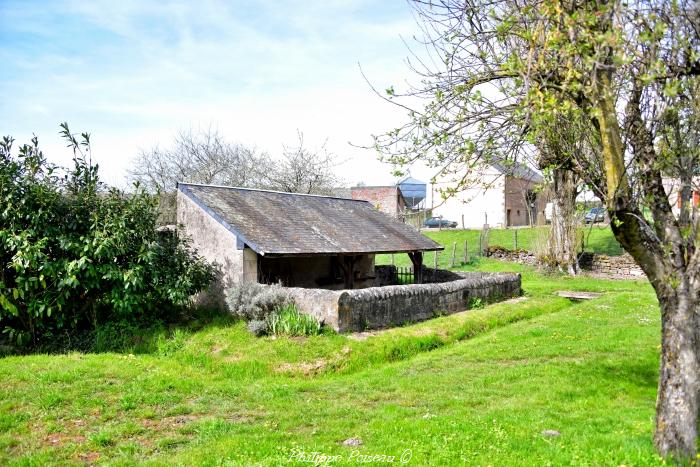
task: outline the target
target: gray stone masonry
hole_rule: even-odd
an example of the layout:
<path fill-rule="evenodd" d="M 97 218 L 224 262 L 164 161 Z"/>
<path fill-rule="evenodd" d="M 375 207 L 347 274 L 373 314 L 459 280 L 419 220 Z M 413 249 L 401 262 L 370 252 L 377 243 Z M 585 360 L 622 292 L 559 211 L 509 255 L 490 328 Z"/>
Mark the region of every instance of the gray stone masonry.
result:
<path fill-rule="evenodd" d="M 645 274 L 630 255 L 626 253 L 619 256 L 610 256 L 598 254 L 584 253 L 579 260 L 581 268 L 593 272 L 591 273 L 614 277 L 625 278 L 640 278 L 645 277 Z"/>
<path fill-rule="evenodd" d="M 644 273 L 631 256 L 627 253 L 617 256 L 610 256 L 585 252 L 579 256 L 579 265 L 582 270 L 597 276 L 602 276 L 615 279 L 637 279 L 646 277 Z M 538 261 L 534 253 L 523 250 L 514 251 L 499 247 L 492 247 L 487 252 L 487 256 L 501 260 L 533 265 L 537 265 Z"/>
<path fill-rule="evenodd" d="M 466 310 L 478 300 L 482 303 L 493 302 L 521 295 L 521 278 L 519 274 L 511 273 L 476 273 L 458 273 L 459 279 L 448 282 L 425 284 L 398 285 L 339 291 L 301 288 L 288 288 L 289 293 L 302 311 L 311 315 L 339 332 L 353 332 L 388 327 L 428 319 L 437 316 Z"/>

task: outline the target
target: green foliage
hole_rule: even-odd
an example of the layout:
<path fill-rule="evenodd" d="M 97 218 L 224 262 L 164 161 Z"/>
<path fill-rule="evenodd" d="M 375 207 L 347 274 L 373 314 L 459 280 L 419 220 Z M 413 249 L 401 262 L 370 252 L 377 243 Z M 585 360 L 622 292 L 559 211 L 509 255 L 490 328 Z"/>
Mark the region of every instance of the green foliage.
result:
<path fill-rule="evenodd" d="M 157 198 L 144 192 L 138 185 L 128 194 L 100 183 L 97 165 L 91 164 L 90 135 L 84 132 L 79 140 L 70 133 L 67 124 L 62 124 L 62 134 L 73 150 L 73 169 L 63 169 L 47 163 L 35 136 L 30 144 L 21 146 L 16 157 L 12 153 L 13 138 L 5 137 L 0 145 L 0 259 L 2 266 L 0 278 L 0 328 L 7 339 L 18 345 L 37 345 L 41 339 L 73 334 L 116 321 L 135 323 L 170 318 L 197 292 L 206 287 L 213 280 L 214 269 L 188 248 L 188 243 L 173 232 L 157 232 Z"/>
<path fill-rule="evenodd" d="M 322 329 L 321 324 L 313 317 L 309 315 L 301 313 L 294 303 L 289 303 L 284 306 L 275 310 L 267 319 L 269 333 L 275 335 L 302 336 L 308 336 L 321 334 Z"/>

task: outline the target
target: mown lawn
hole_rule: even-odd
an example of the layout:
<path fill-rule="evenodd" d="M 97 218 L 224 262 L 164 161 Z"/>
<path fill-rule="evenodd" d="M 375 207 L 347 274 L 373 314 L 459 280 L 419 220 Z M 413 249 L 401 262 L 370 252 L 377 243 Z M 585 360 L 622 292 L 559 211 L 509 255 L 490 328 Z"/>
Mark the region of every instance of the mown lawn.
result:
<path fill-rule="evenodd" d="M 356 464 L 359 455 L 366 455 L 411 456 L 409 465 L 579 465 L 657 465 L 651 444 L 658 364 L 659 320 L 655 298 L 648 283 L 544 276 L 522 266 L 483 260 L 467 268 L 522 271 L 526 296 L 520 299 L 389 331 L 357 341 L 335 333 L 311 338 L 253 338 L 241 324 L 222 319 L 196 331 L 178 330 L 147 354 L 118 353 L 19 356 L 0 359 L 0 464 L 21 465 L 92 463 L 179 465 L 206 464 L 284 464 L 299 451 L 341 456 L 344 464 Z M 576 304 L 552 294 L 561 289 L 605 292 L 601 298 Z M 361 446 L 344 446 L 343 439 L 361 438 Z M 542 430 L 557 430 L 561 436 L 545 437 Z"/>
<path fill-rule="evenodd" d="M 516 248 L 534 252 L 542 250 L 546 244 L 549 227 L 535 227 L 529 228 L 489 229 L 489 246 L 498 246 L 510 249 Z M 445 229 L 441 231 L 433 230 L 425 230 L 421 232 L 446 247 L 445 251 L 439 254 L 440 263 L 446 266 L 452 251 L 453 244 L 456 244 L 456 261 L 463 259 L 465 240 L 471 257 L 476 255 L 479 249 L 480 230 Z M 611 232 L 609 226 L 594 225 L 581 227 L 581 234 L 584 244 L 584 251 L 615 256 L 623 254 L 623 250 Z M 432 253 L 428 253 L 426 263 L 432 265 L 433 258 Z M 410 261 L 406 260 L 408 265 Z"/>

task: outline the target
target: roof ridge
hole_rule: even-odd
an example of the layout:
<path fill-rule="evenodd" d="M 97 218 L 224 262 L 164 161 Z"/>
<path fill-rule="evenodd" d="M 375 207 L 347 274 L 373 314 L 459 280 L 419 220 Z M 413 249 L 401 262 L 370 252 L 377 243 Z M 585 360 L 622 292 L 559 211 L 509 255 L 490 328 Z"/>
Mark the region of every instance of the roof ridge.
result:
<path fill-rule="evenodd" d="M 240 187 L 236 187 L 221 185 L 208 184 L 184 182 L 176 182 L 176 188 L 181 185 L 206 187 L 213 188 L 220 188 L 233 190 L 250 191 L 279 194 L 293 196 L 300 196 L 320 198 L 334 199 L 357 202 L 366 202 L 368 201 L 337 196 L 323 195 L 288 192 L 256 188 Z"/>

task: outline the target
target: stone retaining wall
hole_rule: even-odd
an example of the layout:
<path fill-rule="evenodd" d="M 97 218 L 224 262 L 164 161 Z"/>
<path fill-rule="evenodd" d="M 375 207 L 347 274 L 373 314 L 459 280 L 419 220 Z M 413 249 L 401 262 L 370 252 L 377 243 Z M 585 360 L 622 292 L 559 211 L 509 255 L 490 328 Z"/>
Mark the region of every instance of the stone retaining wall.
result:
<path fill-rule="evenodd" d="M 536 265 L 538 261 L 534 253 L 524 250 L 511 250 L 500 247 L 491 247 L 486 250 L 486 256 L 496 259 L 515 262 L 523 264 Z"/>
<path fill-rule="evenodd" d="M 610 256 L 598 254 L 584 253 L 579 257 L 579 264 L 582 269 L 593 273 L 616 277 L 627 278 L 636 278 L 645 277 L 645 274 L 630 255 L 626 253 L 619 256 Z"/>
<path fill-rule="evenodd" d="M 603 275 L 609 277 L 623 279 L 633 279 L 645 277 L 645 274 L 630 255 L 626 253 L 619 256 L 610 256 L 585 252 L 579 256 L 579 266 L 584 271 L 590 272 L 596 275 Z M 497 259 L 533 265 L 538 263 L 536 256 L 532 253 L 525 250 L 514 251 L 498 247 L 487 250 L 487 256 Z"/>
<path fill-rule="evenodd" d="M 291 288 L 287 289 L 301 310 L 315 317 L 338 332 L 349 332 L 388 327 L 427 319 L 444 314 L 449 314 L 468 309 L 476 298 L 483 303 L 493 302 L 521 295 L 521 279 L 519 274 L 509 273 L 459 273 L 460 279 L 448 282 L 427 284 L 398 285 L 338 291 L 315 289 Z"/>

